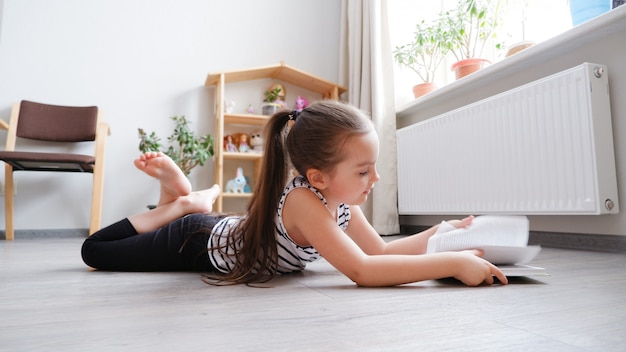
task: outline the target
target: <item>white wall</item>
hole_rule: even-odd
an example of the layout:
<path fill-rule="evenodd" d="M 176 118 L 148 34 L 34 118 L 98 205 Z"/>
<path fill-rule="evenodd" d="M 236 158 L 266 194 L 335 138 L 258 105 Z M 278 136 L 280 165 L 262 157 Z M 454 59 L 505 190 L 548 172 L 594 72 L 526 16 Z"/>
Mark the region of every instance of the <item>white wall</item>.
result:
<path fill-rule="evenodd" d="M 207 73 L 277 64 L 282 60 L 292 66 L 332 81 L 338 80 L 338 63 L 340 0 L 100 0 L 0 0 L 0 117 L 8 120 L 11 104 L 22 99 L 62 105 L 99 105 L 103 110 L 112 130 L 107 149 L 103 226 L 144 209 L 146 205 L 155 202 L 158 194 L 156 181 L 149 179 L 131 165 L 138 152 L 137 128 L 142 127 L 165 138 L 171 131 L 170 115 L 187 115 L 198 133 L 213 133 L 213 89 L 202 86 Z M 16 229 L 87 228 L 89 215 L 89 194 L 78 195 L 90 188 L 91 178 L 81 175 L 60 175 L 48 182 L 42 173 L 17 174 L 17 187 L 15 219 Z M 191 179 L 195 189 L 212 185 L 212 166 L 193 171 Z M 6 134 L 3 130 L 0 134 L 0 143 L 4 143 Z M 4 227 L 4 217 L 0 216 L 0 226 Z"/>

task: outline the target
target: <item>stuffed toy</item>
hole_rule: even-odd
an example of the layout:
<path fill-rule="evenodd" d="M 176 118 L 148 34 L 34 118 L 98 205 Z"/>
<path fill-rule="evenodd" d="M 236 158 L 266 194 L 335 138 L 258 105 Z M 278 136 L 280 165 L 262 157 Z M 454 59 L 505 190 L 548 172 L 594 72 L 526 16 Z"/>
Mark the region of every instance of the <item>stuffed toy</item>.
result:
<path fill-rule="evenodd" d="M 246 184 L 247 184 L 246 179 L 243 173 L 243 169 L 242 167 L 238 167 L 236 173 L 236 177 L 228 181 L 226 185 L 225 192 L 230 193 L 244 193 L 244 191 Z"/>
<path fill-rule="evenodd" d="M 262 135 L 259 133 L 255 133 L 250 135 L 250 144 L 252 148 L 252 151 L 257 152 L 262 152 L 263 150 L 264 141 Z"/>

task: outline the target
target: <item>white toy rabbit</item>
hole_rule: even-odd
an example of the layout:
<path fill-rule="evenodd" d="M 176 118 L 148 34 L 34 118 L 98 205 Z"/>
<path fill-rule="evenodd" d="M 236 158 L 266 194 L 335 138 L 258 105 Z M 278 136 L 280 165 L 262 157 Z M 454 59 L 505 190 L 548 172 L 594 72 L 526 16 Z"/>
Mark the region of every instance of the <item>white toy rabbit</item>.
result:
<path fill-rule="evenodd" d="M 236 173 L 236 177 L 232 179 L 227 182 L 225 192 L 234 193 L 244 193 L 244 188 L 247 182 L 243 174 L 243 170 L 242 167 L 238 167 Z"/>

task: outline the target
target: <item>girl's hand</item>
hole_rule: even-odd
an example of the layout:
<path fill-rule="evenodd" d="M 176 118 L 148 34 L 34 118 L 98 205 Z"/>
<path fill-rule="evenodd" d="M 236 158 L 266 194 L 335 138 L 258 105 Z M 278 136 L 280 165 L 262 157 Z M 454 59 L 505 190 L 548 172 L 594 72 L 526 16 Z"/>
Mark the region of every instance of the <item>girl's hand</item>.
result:
<path fill-rule="evenodd" d="M 458 229 L 461 228 L 467 228 L 472 222 L 475 216 L 471 215 L 461 220 L 452 220 L 446 221 L 453 226 Z"/>
<path fill-rule="evenodd" d="M 483 283 L 490 285 L 494 283 L 494 276 L 497 277 L 502 284 L 507 284 L 508 280 L 502 271 L 494 265 L 480 257 L 484 254 L 481 250 L 476 249 L 456 252 L 460 261 L 458 265 L 459 271 L 454 277 L 469 286 L 477 286 Z"/>

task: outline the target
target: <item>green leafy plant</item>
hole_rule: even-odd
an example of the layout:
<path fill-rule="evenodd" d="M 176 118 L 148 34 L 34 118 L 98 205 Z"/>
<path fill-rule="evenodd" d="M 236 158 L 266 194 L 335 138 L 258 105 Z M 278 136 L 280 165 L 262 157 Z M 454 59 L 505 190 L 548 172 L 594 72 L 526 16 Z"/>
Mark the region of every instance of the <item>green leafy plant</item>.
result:
<path fill-rule="evenodd" d="M 190 122 L 183 116 L 175 116 L 171 117 L 175 124 L 175 128 L 173 132 L 167 139 L 171 144 L 164 152 L 161 140 L 154 131 L 148 134 L 141 128 L 137 128 L 140 140 L 139 146 L 139 150 L 143 153 L 150 151 L 162 151 L 171 158 L 180 168 L 187 177 L 192 169 L 198 165 L 203 166 L 209 158 L 214 157 L 214 140 L 209 133 L 198 138 L 189 126 Z M 172 143 L 177 144 L 176 148 Z"/>
<path fill-rule="evenodd" d="M 401 65 L 412 70 L 426 83 L 432 83 L 437 69 L 443 61 L 452 47 L 453 35 L 446 26 L 448 23 L 443 17 L 439 17 L 429 25 L 423 20 L 416 25 L 413 39 L 411 42 L 401 46 L 396 46 L 393 55 L 396 62 Z"/>
<path fill-rule="evenodd" d="M 279 86 L 276 86 L 276 87 L 266 90 L 264 93 L 265 98 L 264 98 L 263 102 L 270 103 L 272 103 L 277 100 L 282 90 Z"/>
<path fill-rule="evenodd" d="M 503 3 L 507 0 L 458 0 L 457 9 L 440 14 L 451 34 L 452 42 L 451 51 L 457 60 L 482 57 L 484 49 L 489 42 L 493 42 L 497 40 L 497 33 L 502 24 L 503 8 Z M 493 47 L 497 50 L 504 49 L 504 43 L 495 43 Z"/>

